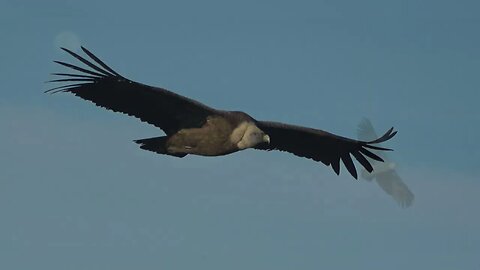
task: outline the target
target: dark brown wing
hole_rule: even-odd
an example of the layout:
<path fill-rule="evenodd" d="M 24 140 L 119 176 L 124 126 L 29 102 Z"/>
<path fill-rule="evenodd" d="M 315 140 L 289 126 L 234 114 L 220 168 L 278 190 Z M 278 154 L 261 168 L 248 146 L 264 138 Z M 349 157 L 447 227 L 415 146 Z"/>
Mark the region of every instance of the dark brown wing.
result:
<path fill-rule="evenodd" d="M 82 47 L 83 52 L 91 59 L 90 61 L 67 49 L 61 48 L 65 51 L 87 66 L 89 69 L 63 62 L 55 61 L 56 63 L 74 70 L 78 73 L 53 73 L 53 75 L 60 76 L 60 79 L 53 80 L 49 82 L 68 83 L 61 86 L 45 91 L 50 93 L 63 92 L 69 92 L 83 99 L 91 101 L 97 105 L 116 112 L 120 112 L 132 116 L 136 117 L 143 121 L 160 128 L 168 135 L 174 133 L 180 129 L 188 127 L 200 127 L 205 121 L 208 115 L 217 114 L 216 110 L 191 99 L 182 96 L 162 88 L 154 87 L 135 82 L 127 79 L 117 73 L 89 51 Z"/>
<path fill-rule="evenodd" d="M 373 170 L 372 166 L 365 157 L 366 156 L 378 161 L 384 161 L 380 157 L 372 153 L 368 148 L 378 150 L 389 150 L 391 149 L 373 146 L 372 144 L 380 143 L 390 139 L 396 134 L 391 127 L 381 138 L 367 142 L 354 140 L 335 135 L 321 130 L 273 122 L 268 122 L 258 121 L 257 126 L 270 136 L 270 144 L 262 144 L 256 147 L 256 149 L 265 150 L 277 150 L 290 152 L 298 156 L 320 161 L 329 167 L 330 164 L 337 175 L 340 173 L 340 159 L 342 160 L 347 169 L 354 178 L 357 179 L 357 174 L 356 169 L 351 157 L 352 154 L 360 164 L 369 172 Z"/>

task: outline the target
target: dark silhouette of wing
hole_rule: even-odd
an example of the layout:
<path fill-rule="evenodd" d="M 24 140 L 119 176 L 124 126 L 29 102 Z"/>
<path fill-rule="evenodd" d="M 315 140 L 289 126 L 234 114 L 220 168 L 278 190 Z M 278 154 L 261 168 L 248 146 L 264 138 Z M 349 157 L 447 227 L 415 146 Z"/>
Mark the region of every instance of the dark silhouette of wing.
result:
<path fill-rule="evenodd" d="M 373 140 L 378 137 L 377 133 L 375 131 L 371 122 L 366 118 L 365 118 L 359 123 L 357 131 L 357 136 L 360 141 L 369 141 Z M 388 158 L 386 153 L 384 152 L 380 152 L 374 151 L 374 153 L 381 157 L 384 161 L 388 161 Z M 381 147 L 381 144 L 376 145 Z M 375 163 L 376 162 L 371 163 L 374 165 Z"/>
<path fill-rule="evenodd" d="M 326 165 L 331 166 L 337 175 L 340 173 L 340 160 L 342 160 L 344 165 L 352 176 L 357 180 L 357 174 L 355 166 L 352 160 L 351 155 L 370 173 L 373 169 L 370 163 L 366 158 L 366 156 L 378 161 L 383 161 L 383 159 L 367 149 L 384 150 L 392 150 L 371 145 L 380 143 L 390 139 L 396 134 L 391 127 L 382 137 L 367 142 L 363 141 L 359 141 L 335 135 L 321 130 L 273 122 L 268 122 L 258 121 L 257 126 L 270 136 L 270 144 L 262 144 L 256 147 L 256 149 L 265 150 L 277 150 L 290 152 L 298 156 L 320 161 Z"/>
<path fill-rule="evenodd" d="M 54 82 L 67 83 L 61 86 L 45 91 L 50 93 L 63 92 L 69 92 L 83 99 L 88 100 L 97 105 L 116 112 L 121 112 L 138 118 L 143 121 L 160 128 L 168 135 L 172 134 L 180 129 L 190 127 L 201 127 L 205 121 L 207 116 L 218 113 L 217 111 L 196 101 L 177 94 L 162 88 L 154 87 L 135 82 L 127 79 L 116 72 L 89 51 L 82 46 L 83 52 L 91 59 L 89 60 L 67 49 L 63 48 L 62 49 L 85 65 L 85 68 L 60 61 L 54 62 L 78 72 L 74 73 L 53 73 L 53 75 L 60 76 L 60 78 L 49 82 Z"/>
<path fill-rule="evenodd" d="M 404 183 L 395 170 L 392 169 L 388 171 L 380 173 L 376 175 L 376 180 L 379 186 L 396 201 L 399 205 L 403 207 L 407 207 L 411 206 L 414 200 L 414 194 L 409 190 L 408 186 Z"/>
<path fill-rule="evenodd" d="M 378 185 L 397 202 L 400 206 L 405 207 L 411 206 L 414 200 L 414 195 L 400 177 L 394 168 L 395 164 L 387 159 L 387 157 L 385 153 L 373 150 L 373 152 L 383 158 L 386 163 L 382 164 L 375 162 L 377 161 L 372 160 L 372 166 L 376 172 L 371 173 L 364 170 L 361 175 L 365 179 L 369 181 L 375 179 Z M 359 124 L 357 132 L 359 140 L 368 140 L 376 137 L 377 136 L 374 128 L 371 122 L 365 117 Z"/>

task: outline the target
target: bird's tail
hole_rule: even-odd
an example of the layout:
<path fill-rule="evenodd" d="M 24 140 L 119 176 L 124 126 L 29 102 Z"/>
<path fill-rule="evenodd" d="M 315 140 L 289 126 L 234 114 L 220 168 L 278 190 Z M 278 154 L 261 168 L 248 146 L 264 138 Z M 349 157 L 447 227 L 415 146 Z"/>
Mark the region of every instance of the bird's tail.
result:
<path fill-rule="evenodd" d="M 180 157 L 180 158 L 185 156 L 188 154 L 176 153 L 169 153 L 166 148 L 166 142 L 168 138 L 167 136 L 164 136 L 160 137 L 156 137 L 144 139 L 135 140 L 134 142 L 140 145 L 140 148 L 145 150 L 154 152 L 160 154 L 168 155 L 173 156 Z"/>

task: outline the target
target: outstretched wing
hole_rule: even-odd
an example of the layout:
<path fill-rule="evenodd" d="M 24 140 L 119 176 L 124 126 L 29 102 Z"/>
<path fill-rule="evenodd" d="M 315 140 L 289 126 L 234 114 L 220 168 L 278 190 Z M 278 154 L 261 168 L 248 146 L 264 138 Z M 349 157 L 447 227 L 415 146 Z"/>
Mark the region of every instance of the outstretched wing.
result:
<path fill-rule="evenodd" d="M 83 52 L 91 59 L 89 60 L 67 49 L 62 49 L 85 65 L 85 68 L 75 65 L 59 61 L 55 62 L 77 72 L 71 73 L 52 73 L 61 78 L 49 81 L 64 84 L 46 91 L 51 93 L 62 92 L 69 92 L 83 99 L 88 100 L 97 105 L 113 111 L 127 114 L 160 128 L 168 135 L 172 134 L 180 129 L 188 127 L 201 127 L 208 116 L 216 113 L 216 110 L 198 102 L 162 88 L 154 87 L 132 81 L 120 75 L 108 66 L 88 50 L 82 47 Z"/>
<path fill-rule="evenodd" d="M 373 171 L 372 165 L 366 158 L 366 156 L 378 161 L 383 161 L 382 158 L 367 149 L 384 150 L 392 150 L 384 148 L 371 145 L 387 141 L 396 134 L 391 127 L 382 137 L 368 142 L 355 140 L 339 136 L 320 130 L 280 123 L 259 121 L 256 125 L 270 136 L 270 144 L 262 144 L 256 147 L 256 149 L 265 150 L 277 150 L 290 152 L 298 156 L 320 161 L 326 165 L 331 166 L 337 175 L 340 173 L 340 160 L 342 160 L 344 165 L 352 176 L 357 180 L 357 174 L 355 166 L 352 160 L 351 155 L 369 172 Z"/>

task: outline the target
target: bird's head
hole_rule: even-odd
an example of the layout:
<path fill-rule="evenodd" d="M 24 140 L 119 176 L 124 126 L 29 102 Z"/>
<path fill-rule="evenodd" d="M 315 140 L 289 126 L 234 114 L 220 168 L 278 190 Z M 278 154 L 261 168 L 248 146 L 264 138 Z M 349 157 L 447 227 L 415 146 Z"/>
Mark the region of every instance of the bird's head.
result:
<path fill-rule="evenodd" d="M 260 129 L 253 123 L 249 123 L 246 127 L 243 135 L 241 139 L 237 144 L 238 148 L 240 149 L 244 149 L 254 147 L 262 143 L 266 143 L 269 144 L 270 142 L 270 136 Z"/>

